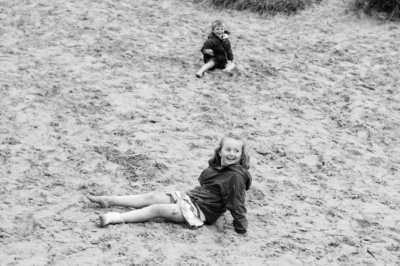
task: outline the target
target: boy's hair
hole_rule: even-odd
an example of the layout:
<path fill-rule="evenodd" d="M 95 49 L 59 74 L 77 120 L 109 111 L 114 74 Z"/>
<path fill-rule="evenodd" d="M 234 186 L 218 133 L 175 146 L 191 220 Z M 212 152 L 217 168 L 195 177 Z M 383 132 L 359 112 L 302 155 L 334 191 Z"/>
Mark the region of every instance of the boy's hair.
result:
<path fill-rule="evenodd" d="M 221 26 L 225 28 L 225 26 L 222 20 L 217 20 L 213 22 L 212 23 L 212 32 L 217 26 Z"/>
<path fill-rule="evenodd" d="M 220 144 L 219 142 L 219 147 L 216 148 L 214 154 L 211 159 L 210 158 L 208 162 L 209 166 L 217 165 L 221 166 L 221 157 L 219 154 L 221 150 L 226 139 L 229 138 L 237 140 L 242 142 L 242 151 L 241 158 L 239 162 L 240 165 L 247 169 L 251 168 L 250 167 L 250 157 L 246 151 L 246 145 L 244 141 L 240 136 L 230 133 L 221 139 Z"/>

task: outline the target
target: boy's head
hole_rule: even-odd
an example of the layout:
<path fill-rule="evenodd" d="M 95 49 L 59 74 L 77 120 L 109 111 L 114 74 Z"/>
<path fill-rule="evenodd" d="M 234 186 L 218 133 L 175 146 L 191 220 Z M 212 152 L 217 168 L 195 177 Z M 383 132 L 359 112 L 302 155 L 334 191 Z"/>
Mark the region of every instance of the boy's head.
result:
<path fill-rule="evenodd" d="M 216 27 L 220 27 L 225 28 L 225 26 L 222 20 L 217 20 L 213 22 L 212 23 L 212 30 L 213 32 Z"/>
<path fill-rule="evenodd" d="M 216 35 L 221 38 L 225 31 L 225 26 L 222 20 L 217 20 L 212 23 L 212 32 Z"/>

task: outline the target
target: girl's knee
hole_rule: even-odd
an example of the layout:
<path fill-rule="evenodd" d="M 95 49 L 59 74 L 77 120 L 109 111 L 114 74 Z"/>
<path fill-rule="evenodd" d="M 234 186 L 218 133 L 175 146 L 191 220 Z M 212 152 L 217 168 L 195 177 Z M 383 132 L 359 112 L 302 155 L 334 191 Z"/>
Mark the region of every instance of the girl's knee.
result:
<path fill-rule="evenodd" d="M 174 222 L 183 222 L 184 220 L 183 216 L 177 204 L 155 204 L 148 207 L 153 217 L 164 218 L 165 218 Z"/>
<path fill-rule="evenodd" d="M 163 208 L 162 204 L 154 204 L 148 207 L 150 212 L 155 216 L 158 217 L 162 217 L 164 212 L 163 209 Z"/>
<path fill-rule="evenodd" d="M 166 203 L 170 203 L 170 198 L 166 193 L 150 192 L 144 195 L 146 200 L 149 204 Z"/>
<path fill-rule="evenodd" d="M 145 197 L 147 201 L 151 201 L 155 199 L 157 197 L 156 194 L 158 193 L 152 192 L 148 192 L 150 193 L 146 193 L 145 196 Z"/>
<path fill-rule="evenodd" d="M 152 214 L 157 217 L 168 218 L 173 214 L 174 210 L 173 205 L 176 205 L 174 204 L 155 204 L 148 207 Z"/>

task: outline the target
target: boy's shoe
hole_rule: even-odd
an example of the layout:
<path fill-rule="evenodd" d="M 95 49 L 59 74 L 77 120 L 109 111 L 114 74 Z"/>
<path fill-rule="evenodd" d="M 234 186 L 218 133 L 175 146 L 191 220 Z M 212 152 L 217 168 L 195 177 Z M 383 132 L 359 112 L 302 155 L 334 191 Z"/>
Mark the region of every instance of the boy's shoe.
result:
<path fill-rule="evenodd" d="M 229 76 L 233 76 L 233 72 L 232 72 L 228 70 L 222 70 L 223 73 Z"/>

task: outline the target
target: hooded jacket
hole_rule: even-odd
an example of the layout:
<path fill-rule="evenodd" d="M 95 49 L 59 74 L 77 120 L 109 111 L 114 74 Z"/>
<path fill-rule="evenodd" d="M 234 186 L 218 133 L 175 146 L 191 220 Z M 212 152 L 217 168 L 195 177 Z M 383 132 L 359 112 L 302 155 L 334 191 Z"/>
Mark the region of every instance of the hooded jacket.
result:
<path fill-rule="evenodd" d="M 204 170 L 199 177 L 200 186 L 188 191 L 187 192 L 193 202 L 198 205 L 201 210 L 204 214 L 208 223 L 212 224 L 228 210 L 229 210 L 234 219 L 233 224 L 237 233 L 245 233 L 248 226 L 248 222 L 246 216 L 247 211 L 245 205 L 245 191 L 251 187 L 252 179 L 250 174 L 245 168 L 240 165 L 233 165 L 225 166 L 213 165 Z"/>
<path fill-rule="evenodd" d="M 231 45 L 229 39 L 229 32 L 227 31 L 226 30 L 222 38 L 223 39 L 221 39 L 213 33 L 210 33 L 207 40 L 206 41 L 203 45 L 201 49 L 201 51 L 203 54 L 204 63 L 207 63 L 212 57 L 213 59 L 217 65 L 224 65 L 226 64 L 228 60 L 233 62 L 234 57 L 232 52 Z M 214 53 L 214 56 L 207 54 L 204 51 L 207 49 L 212 49 Z"/>

